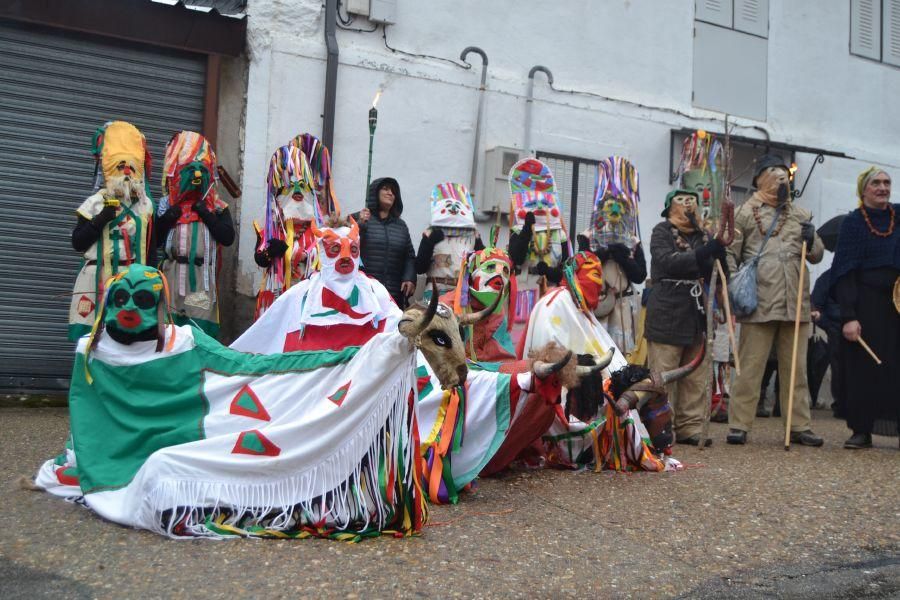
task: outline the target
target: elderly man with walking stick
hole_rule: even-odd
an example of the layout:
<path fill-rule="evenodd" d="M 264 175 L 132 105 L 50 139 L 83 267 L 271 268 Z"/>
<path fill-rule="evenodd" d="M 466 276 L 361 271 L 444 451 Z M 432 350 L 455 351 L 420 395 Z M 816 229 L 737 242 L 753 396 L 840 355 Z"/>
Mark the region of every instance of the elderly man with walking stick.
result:
<path fill-rule="evenodd" d="M 779 157 L 766 154 L 757 160 L 753 194 L 735 213 L 735 240 L 727 251 L 730 270 L 733 274 L 742 263 L 757 259 L 757 307 L 751 314 L 738 317 L 742 325 L 739 346 L 743 369 L 735 381 L 729 406 L 729 432 L 726 441 L 730 444 L 745 444 L 753 423 L 765 364 L 774 340 L 780 374 L 792 373 L 792 385 L 781 385 L 779 392 L 782 412 L 790 429 L 789 442 L 810 446 L 821 446 L 824 440 L 812 431 L 806 370 L 806 351 L 810 325 L 809 278 L 805 276 L 805 261 L 815 264 L 822 260 L 824 248 L 811 222 L 811 213 L 791 202 L 789 169 Z"/>

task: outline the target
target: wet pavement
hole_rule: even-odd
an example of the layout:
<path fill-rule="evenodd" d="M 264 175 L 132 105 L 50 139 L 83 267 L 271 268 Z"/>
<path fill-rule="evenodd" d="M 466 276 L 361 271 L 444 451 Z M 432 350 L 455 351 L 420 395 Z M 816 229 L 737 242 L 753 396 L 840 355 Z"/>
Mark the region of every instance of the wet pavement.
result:
<path fill-rule="evenodd" d="M 253 597 L 263 598 L 391 596 L 414 597 L 703 597 L 900 598 L 900 453 L 897 438 L 874 437 L 876 449 L 853 452 L 840 448 L 849 431 L 827 411 L 814 411 L 814 429 L 827 438 L 824 448 L 793 447 L 785 453 L 780 419 L 759 419 L 746 447 L 724 444 L 726 425 L 712 424 L 714 446 L 705 450 L 675 447 L 687 470 L 666 475 L 516 470 L 501 478 L 484 480 L 456 506 L 434 507 L 423 536 L 411 539 L 380 538 L 355 544 L 318 540 L 197 540 L 177 541 L 107 523 L 84 508 L 44 494 L 20 489 L 19 480 L 61 449 L 67 430 L 67 411 L 59 408 L 4 408 L 0 410 L 0 483 L 5 510 L 0 515 L 0 598 Z"/>

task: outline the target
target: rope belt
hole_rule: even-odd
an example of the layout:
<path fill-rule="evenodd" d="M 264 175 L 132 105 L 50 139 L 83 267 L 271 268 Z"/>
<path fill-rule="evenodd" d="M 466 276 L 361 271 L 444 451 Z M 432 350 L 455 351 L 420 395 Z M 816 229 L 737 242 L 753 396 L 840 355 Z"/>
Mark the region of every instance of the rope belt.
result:
<path fill-rule="evenodd" d="M 689 292 L 694 301 L 699 312 L 705 313 L 702 303 L 703 291 L 703 287 L 700 279 L 693 280 L 681 279 L 672 279 L 664 278 L 660 281 L 671 283 L 677 287 L 683 285 L 688 285 L 692 287 Z"/>
<path fill-rule="evenodd" d="M 427 277 L 426 281 L 429 285 L 432 281 L 440 285 L 455 287 L 457 283 L 457 279 L 448 277 Z"/>

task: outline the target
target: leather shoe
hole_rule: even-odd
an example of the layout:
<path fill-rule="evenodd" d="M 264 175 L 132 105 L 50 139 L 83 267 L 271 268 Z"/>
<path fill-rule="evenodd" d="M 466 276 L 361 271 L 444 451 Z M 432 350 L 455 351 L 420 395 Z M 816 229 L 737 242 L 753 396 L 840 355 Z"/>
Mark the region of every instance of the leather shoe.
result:
<path fill-rule="evenodd" d="M 824 445 L 824 439 L 820 436 L 816 435 L 812 430 L 805 430 L 807 431 L 795 432 L 791 432 L 790 437 L 791 443 L 797 443 L 805 446 L 818 447 Z"/>
<path fill-rule="evenodd" d="M 729 444 L 738 445 L 742 445 L 746 444 L 747 438 L 747 432 L 742 430 L 730 429 L 725 441 Z"/>
<path fill-rule="evenodd" d="M 844 444 L 844 448 L 849 449 L 857 449 L 872 448 L 872 439 L 870 434 L 854 433 Z"/>
<path fill-rule="evenodd" d="M 680 438 L 676 440 L 676 443 L 681 444 L 693 446 L 699 446 L 701 438 L 699 434 L 694 435 L 682 439 Z M 712 440 L 708 438 L 704 442 L 704 447 L 708 447 L 712 445 Z"/>

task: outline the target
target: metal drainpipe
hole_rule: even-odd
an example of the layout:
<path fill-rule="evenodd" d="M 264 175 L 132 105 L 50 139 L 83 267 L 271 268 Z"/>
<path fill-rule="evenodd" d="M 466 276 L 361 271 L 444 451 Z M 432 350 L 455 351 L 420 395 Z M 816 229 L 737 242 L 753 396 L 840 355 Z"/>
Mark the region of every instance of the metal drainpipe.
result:
<path fill-rule="evenodd" d="M 488 60 L 486 53 L 478 47 L 474 46 L 468 46 L 460 53 L 460 60 L 467 62 L 466 58 L 468 54 L 473 52 L 479 54 L 482 60 L 482 67 L 476 123 L 469 190 L 473 197 L 476 195 L 475 187 L 477 176 L 479 151 L 480 145 L 481 127 L 484 103 L 484 94 L 486 87 L 486 79 Z"/>
<path fill-rule="evenodd" d="M 524 149 L 526 153 L 533 155 L 531 144 L 531 132 L 533 103 L 534 81 L 535 74 L 539 71 L 544 73 L 547 77 L 549 85 L 552 86 L 554 81 L 553 76 L 549 69 L 541 65 L 536 65 L 529 70 L 528 77 L 525 118 L 525 134 Z"/>
<path fill-rule="evenodd" d="M 325 7 L 325 25 L 324 29 L 327 53 L 325 91 L 324 99 L 322 144 L 330 150 L 333 158 L 334 152 L 333 138 L 334 132 L 337 75 L 339 51 L 336 35 L 336 19 L 338 0 L 326 0 Z"/>

